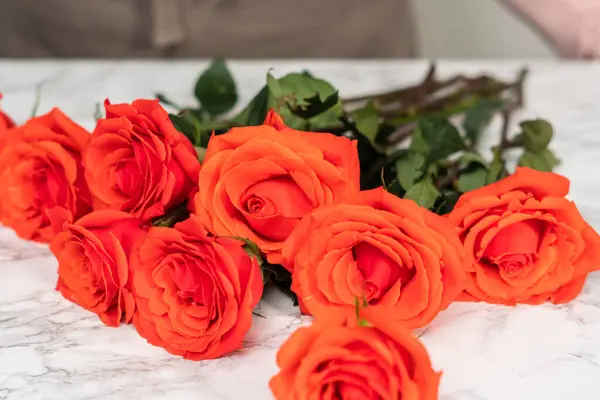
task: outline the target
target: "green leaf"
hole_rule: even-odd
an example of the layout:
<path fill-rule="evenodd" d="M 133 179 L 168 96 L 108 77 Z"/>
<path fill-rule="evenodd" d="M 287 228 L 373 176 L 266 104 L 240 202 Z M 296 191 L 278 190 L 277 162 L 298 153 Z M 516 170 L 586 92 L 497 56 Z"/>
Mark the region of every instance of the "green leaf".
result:
<path fill-rule="evenodd" d="M 457 191 L 444 189 L 441 194 L 441 200 L 439 204 L 435 211 L 436 214 L 443 215 L 448 213 L 452 211 L 455 205 L 460 197 L 461 193 Z"/>
<path fill-rule="evenodd" d="M 191 142 L 195 146 L 202 146 L 203 142 L 202 133 L 200 129 L 198 121 L 194 117 L 189 114 L 183 114 L 179 115 L 169 114 L 169 117 L 174 126 L 177 130 L 185 135 Z"/>
<path fill-rule="evenodd" d="M 418 182 L 411 187 L 407 192 L 404 197 L 406 199 L 410 199 L 416 202 L 418 205 L 428 209 L 431 209 L 434 205 L 436 201 L 441 195 L 438 189 L 436 188 L 431 179 L 427 178 Z"/>
<path fill-rule="evenodd" d="M 457 183 L 457 188 L 459 191 L 464 193 L 473 190 L 477 189 L 485 185 L 488 173 L 487 169 L 479 165 L 477 165 L 464 171 L 460 174 Z"/>
<path fill-rule="evenodd" d="M 487 166 L 487 163 L 485 159 L 479 154 L 473 151 L 466 151 L 460 158 L 460 166 L 461 168 L 465 168 L 472 164 L 478 164 L 485 167 Z"/>
<path fill-rule="evenodd" d="M 206 148 L 197 146 L 193 146 L 196 151 L 198 159 L 200 162 L 201 163 L 203 162 L 206 154 Z"/>
<path fill-rule="evenodd" d="M 267 73 L 267 86 L 272 95 L 277 99 L 281 98 L 284 96 L 284 92 L 278 80 L 271 75 L 270 73 Z"/>
<path fill-rule="evenodd" d="M 242 112 L 233 118 L 232 122 L 234 126 L 254 126 L 261 125 L 265 120 L 269 107 L 270 92 L 268 87 L 266 84 L 255 96 Z"/>
<path fill-rule="evenodd" d="M 393 179 L 389 184 L 384 185 L 384 189 L 388 192 L 395 195 L 402 198 L 406 191 L 402 188 L 398 180 L 397 179 Z"/>
<path fill-rule="evenodd" d="M 534 152 L 540 152 L 545 149 L 546 149 L 553 136 L 553 128 L 551 124 L 544 120 L 539 119 L 537 120 L 525 121 L 520 124 L 522 130 L 523 142 L 525 148 Z"/>
<path fill-rule="evenodd" d="M 208 145 L 208 141 L 213 131 L 227 129 L 231 127 L 227 121 L 213 120 L 202 120 L 199 111 L 188 109 L 181 112 L 177 115 L 169 114 L 171 120 L 176 128 L 190 139 L 193 145 L 202 147 L 206 147 Z"/>
<path fill-rule="evenodd" d="M 207 136 L 214 131 L 220 130 L 229 129 L 230 127 L 227 121 L 217 120 L 197 120 L 198 123 L 198 127 L 204 136 Z M 203 146 L 207 144 L 202 143 Z"/>
<path fill-rule="evenodd" d="M 466 136 L 470 143 L 474 143 L 480 135 L 490 123 L 494 115 L 505 103 L 499 99 L 482 99 L 473 107 L 467 110 L 463 124 L 463 128 L 465 132 Z"/>
<path fill-rule="evenodd" d="M 221 115 L 231 110 L 237 102 L 238 96 L 235 82 L 225 62 L 220 59 L 214 59 L 207 69 L 201 74 L 196 83 L 194 91 L 196 97 L 199 101 L 203 109 L 212 116 Z"/>
<path fill-rule="evenodd" d="M 280 108 L 280 113 L 288 126 L 300 129 L 303 125 L 305 129 L 317 127 L 325 127 L 327 123 L 336 122 L 343 112 L 343 108 L 337 90 L 326 81 L 312 76 L 306 72 L 302 73 L 290 73 L 279 79 L 267 77 L 267 84 L 272 95 L 269 106 Z"/>
<path fill-rule="evenodd" d="M 495 182 L 502 177 L 505 168 L 505 164 L 502 158 L 498 149 L 494 149 L 494 158 L 491 164 L 490 164 L 486 178 L 486 184 L 489 184 Z"/>
<path fill-rule="evenodd" d="M 421 130 L 417 127 L 413 133 L 411 142 L 409 148 L 420 154 L 425 155 L 429 152 L 429 146 L 423 137 Z"/>
<path fill-rule="evenodd" d="M 525 150 L 518 163 L 521 166 L 527 167 L 541 171 L 550 172 L 560 163 L 560 160 L 554 155 L 552 151 L 546 148 L 539 152 L 534 152 L 530 150 Z"/>
<path fill-rule="evenodd" d="M 321 101 L 325 101 L 337 92 L 333 86 L 325 80 L 317 78 L 305 73 L 291 73 L 286 75 L 278 80 L 283 94 L 288 102 L 294 106 L 291 108 L 304 107 L 308 105 L 307 99 L 311 99 L 317 96 Z"/>
<path fill-rule="evenodd" d="M 429 151 L 426 156 L 427 162 L 433 162 L 442 159 L 459 151 L 465 149 L 466 146 L 457 129 L 445 118 L 428 116 L 420 119 L 418 125 L 425 143 L 429 146 Z"/>
<path fill-rule="evenodd" d="M 315 96 L 305 99 L 305 105 L 290 109 L 294 114 L 304 119 L 309 119 L 317 116 L 323 113 L 336 106 L 339 102 L 339 95 L 337 91 L 329 96 L 322 100 L 320 94 L 315 94 Z"/>
<path fill-rule="evenodd" d="M 512 139 L 509 141 L 515 146 L 519 146 L 523 147 L 524 145 L 524 137 L 523 133 L 519 133 L 515 135 L 514 135 Z"/>
<path fill-rule="evenodd" d="M 368 102 L 366 106 L 353 112 L 352 115 L 356 130 L 366 138 L 373 144 L 375 144 L 376 139 L 379 128 L 379 115 L 377 110 L 374 106 L 372 102 Z"/>
<path fill-rule="evenodd" d="M 250 105 L 249 113 L 247 123 L 247 125 L 253 126 L 257 126 L 263 124 L 269 109 L 268 105 L 269 95 L 269 91 L 265 86 L 258 94 Z"/>
<path fill-rule="evenodd" d="M 340 120 L 341 113 L 338 113 L 337 109 L 340 107 L 340 111 L 342 109 L 340 105 L 335 107 L 308 120 L 308 130 L 313 131 L 317 131 L 330 130 L 330 128 L 343 128 L 343 124 Z"/>
<path fill-rule="evenodd" d="M 165 214 L 152 220 L 151 222 L 153 226 L 162 227 L 172 227 L 176 224 L 185 220 L 189 217 L 189 213 L 187 205 L 187 201 L 172 208 Z"/>
<path fill-rule="evenodd" d="M 425 164 L 425 158 L 420 154 L 413 151 L 409 151 L 403 156 L 396 160 L 395 165 L 397 178 L 401 186 L 405 190 L 409 190 L 414 184 L 423 174 L 423 168 Z"/>
<path fill-rule="evenodd" d="M 263 261 L 260 250 L 257 244 L 246 238 L 238 236 L 219 236 L 223 238 L 227 238 L 240 241 L 244 243 L 243 247 L 247 254 L 251 257 L 256 258 L 259 265 L 262 265 L 264 261 Z"/>
<path fill-rule="evenodd" d="M 155 96 L 159 101 L 159 102 L 171 107 L 178 111 L 182 111 L 182 107 L 181 107 L 169 99 L 164 95 L 160 93 L 156 93 Z"/>

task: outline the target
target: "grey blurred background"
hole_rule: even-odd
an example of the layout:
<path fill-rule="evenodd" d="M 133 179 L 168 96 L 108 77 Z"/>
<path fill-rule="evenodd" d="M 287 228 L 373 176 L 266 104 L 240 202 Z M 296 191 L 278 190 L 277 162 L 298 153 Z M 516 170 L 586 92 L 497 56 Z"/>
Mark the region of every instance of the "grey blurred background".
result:
<path fill-rule="evenodd" d="M 215 57 L 238 58 L 557 58 L 598 58 L 600 54 L 600 0 L 0 0 L 0 57 L 17 58 L 201 58 Z"/>

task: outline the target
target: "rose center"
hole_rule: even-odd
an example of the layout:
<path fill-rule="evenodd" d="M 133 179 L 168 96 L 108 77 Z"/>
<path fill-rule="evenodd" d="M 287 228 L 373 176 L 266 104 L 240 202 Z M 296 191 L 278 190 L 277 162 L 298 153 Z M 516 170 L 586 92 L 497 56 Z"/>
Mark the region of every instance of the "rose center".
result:
<path fill-rule="evenodd" d="M 72 243 L 67 246 L 67 248 L 70 254 L 70 258 L 74 261 L 70 264 L 72 269 L 73 274 L 77 279 L 80 285 L 85 288 L 88 292 L 94 294 L 102 291 L 100 288 L 105 287 L 97 275 L 92 265 L 92 261 L 87 255 L 84 247 L 77 243 Z"/>
<path fill-rule="evenodd" d="M 526 268 L 526 266 L 533 264 L 534 254 L 509 254 L 503 256 L 497 261 L 497 265 L 503 273 L 510 277 L 516 276 L 523 272 Z"/>
<path fill-rule="evenodd" d="M 194 306 L 203 306 L 203 296 L 198 290 L 180 289 L 177 293 L 179 298 L 184 304 Z"/>
<path fill-rule="evenodd" d="M 358 386 L 353 383 L 347 382 L 338 382 L 335 388 L 335 392 L 337 395 L 336 399 L 345 400 L 357 400 L 370 399 L 380 397 L 378 396 L 374 398 L 375 394 L 371 388 Z"/>
<path fill-rule="evenodd" d="M 239 199 L 239 208 L 251 228 L 258 234 L 265 238 L 276 241 L 284 241 L 296 226 L 301 218 L 315 207 L 294 180 L 287 176 L 281 176 L 262 181 L 250 186 Z"/>
<path fill-rule="evenodd" d="M 264 209 L 265 205 L 265 200 L 257 196 L 251 196 L 246 202 L 246 209 L 248 213 L 253 214 L 260 214 L 263 209 Z"/>
<path fill-rule="evenodd" d="M 506 264 L 501 265 L 505 270 L 508 275 L 514 275 L 518 273 L 523 267 L 523 264 L 522 264 L 515 262 L 510 262 Z"/>
<path fill-rule="evenodd" d="M 399 281 L 401 285 L 405 285 L 414 276 L 415 270 L 398 264 L 377 247 L 369 243 L 361 242 L 353 247 L 353 254 L 359 271 L 362 275 L 363 281 L 363 289 L 365 300 L 370 301 L 379 299 L 386 294 L 389 289 Z"/>
<path fill-rule="evenodd" d="M 116 166 L 115 171 L 115 179 L 118 187 L 123 193 L 128 194 L 133 193 L 140 183 L 139 180 L 139 170 L 136 164 L 132 159 L 127 161 L 121 162 Z"/>
<path fill-rule="evenodd" d="M 90 267 L 90 261 L 86 258 L 82 258 L 81 268 L 79 271 L 80 275 L 79 276 L 84 286 L 87 287 L 90 292 L 97 292 L 99 285 L 99 281 L 98 279 Z"/>
<path fill-rule="evenodd" d="M 182 303 L 188 306 L 194 306 L 205 307 L 212 303 L 211 298 L 214 294 L 214 289 L 212 277 L 203 270 L 200 266 L 202 262 L 195 260 L 188 260 L 177 257 L 173 262 L 171 266 L 173 281 L 177 289 L 177 296 Z M 199 262 L 199 265 L 193 265 L 194 262 Z"/>
<path fill-rule="evenodd" d="M 538 250 L 539 244 L 547 229 L 547 225 L 544 221 L 534 220 L 527 220 L 512 224 L 500 230 L 489 243 L 483 255 L 483 261 L 499 268 L 501 275 L 507 278 L 515 277 L 523 273 L 528 270 L 528 266 L 532 265 L 535 261 Z"/>

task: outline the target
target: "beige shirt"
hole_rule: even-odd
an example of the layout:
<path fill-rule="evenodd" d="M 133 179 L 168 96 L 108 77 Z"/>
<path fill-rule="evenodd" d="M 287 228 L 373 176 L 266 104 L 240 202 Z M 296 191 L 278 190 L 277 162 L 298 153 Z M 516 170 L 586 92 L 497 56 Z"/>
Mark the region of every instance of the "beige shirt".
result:
<path fill-rule="evenodd" d="M 0 57 L 213 57 L 220 56 L 229 58 L 358 57 L 409 57 L 415 54 L 408 0 L 0 0 Z"/>
<path fill-rule="evenodd" d="M 0 0 L 0 57 L 212 57 L 219 56 L 231 58 L 350 57 L 372 58 L 381 57 L 410 57 L 416 54 L 408 0 Z M 554 45 L 561 55 L 572 58 L 600 58 L 600 0 L 502 0 L 535 25 Z"/>

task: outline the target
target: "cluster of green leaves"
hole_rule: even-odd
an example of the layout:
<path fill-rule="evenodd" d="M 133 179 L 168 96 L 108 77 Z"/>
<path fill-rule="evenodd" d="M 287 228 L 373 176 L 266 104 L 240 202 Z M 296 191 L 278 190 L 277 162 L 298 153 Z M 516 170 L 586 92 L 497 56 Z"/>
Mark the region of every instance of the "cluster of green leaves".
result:
<path fill-rule="evenodd" d="M 520 123 L 521 131 L 513 140 L 517 145 L 523 145 L 524 151 L 519 160 L 519 165 L 532 168 L 537 170 L 550 172 L 559 164 L 559 160 L 548 147 L 554 133 L 552 125 L 546 121 L 538 119 L 538 120 L 527 121 Z"/>
<path fill-rule="evenodd" d="M 450 211 L 461 194 L 479 188 L 503 178 L 508 174 L 504 154 L 504 150 L 513 149 L 521 152 L 518 165 L 544 171 L 551 171 L 560 162 L 548 147 L 553 133 L 552 126 L 545 120 L 536 120 L 524 121 L 520 125 L 522 131 L 509 140 L 505 138 L 498 145 L 493 147 L 491 160 L 487 160 L 483 157 L 477 145 L 478 139 L 484 132 L 495 114 L 504 107 L 501 100 L 482 99 L 476 106 L 468 110 L 464 116 L 460 128 L 454 125 L 444 117 L 429 115 L 420 117 L 417 127 L 408 148 L 396 153 L 394 164 L 391 169 L 392 181 L 387 186 L 389 190 L 404 198 L 410 198 L 422 206 L 440 213 L 446 213 Z"/>
<path fill-rule="evenodd" d="M 278 111 L 288 126 L 297 129 L 316 131 L 332 128 L 342 129 L 343 125 L 340 119 L 344 110 L 337 92 L 330 83 L 313 76 L 307 71 L 287 74 L 279 79 L 268 73 L 266 83 L 245 107 L 238 114 L 230 115 L 238 103 L 238 90 L 234 79 L 224 60 L 216 59 L 201 73 L 194 87 L 194 93 L 198 103 L 197 107 L 181 108 L 161 94 L 157 94 L 157 98 L 165 104 L 178 110 L 178 114 L 170 114 L 170 118 L 178 130 L 182 132 L 198 147 L 205 148 L 212 133 L 221 134 L 233 127 L 261 125 L 271 107 Z"/>
<path fill-rule="evenodd" d="M 503 162 L 497 167 L 496 162 L 488 163 L 478 152 L 476 148 L 477 140 L 489 123 L 495 111 L 502 107 L 502 102 L 485 99 L 467 111 L 460 129 L 443 116 L 432 115 L 422 116 L 419 120 L 408 149 L 403 150 L 395 160 L 390 172 L 393 177 L 392 184 L 388 189 L 403 197 L 411 199 L 426 208 L 444 212 L 449 210 L 454 205 L 460 194 L 492 182 L 499 178 L 504 166 Z"/>
<path fill-rule="evenodd" d="M 518 164 L 540 170 L 549 171 L 559 163 L 548 147 L 553 134 L 552 126 L 544 120 L 526 121 L 520 124 L 521 132 L 511 139 L 502 137 L 500 143 L 492 149 L 493 158 L 486 160 L 479 151 L 478 141 L 496 114 L 507 109 L 507 101 L 500 96 L 473 96 L 461 99 L 460 104 L 449 104 L 447 108 L 432 114 L 412 113 L 405 108 L 395 116 L 384 113 L 376 95 L 358 108 L 347 108 L 333 85 L 307 72 L 290 73 L 278 78 L 267 72 L 265 85 L 239 113 L 231 115 L 238 102 L 237 86 L 224 60 L 214 60 L 199 77 L 193 90 L 199 106 L 190 108 L 179 108 L 163 96 L 157 96 L 165 103 L 179 109 L 179 113 L 170 115 L 174 125 L 194 143 L 201 159 L 211 134 L 222 134 L 232 127 L 262 125 L 269 109 L 273 108 L 282 116 L 286 125 L 299 130 L 328 132 L 357 140 L 361 167 L 361 189 L 369 189 L 383 185 L 389 191 L 401 197 L 412 199 L 421 206 L 443 213 L 450 211 L 461 194 L 499 180 L 508 174 L 504 157 L 504 150 L 518 148 L 522 151 Z M 390 137 L 401 128 L 409 130 L 410 141 L 406 145 L 390 144 Z M 457 115 L 462 119 L 460 125 L 452 122 Z"/>

